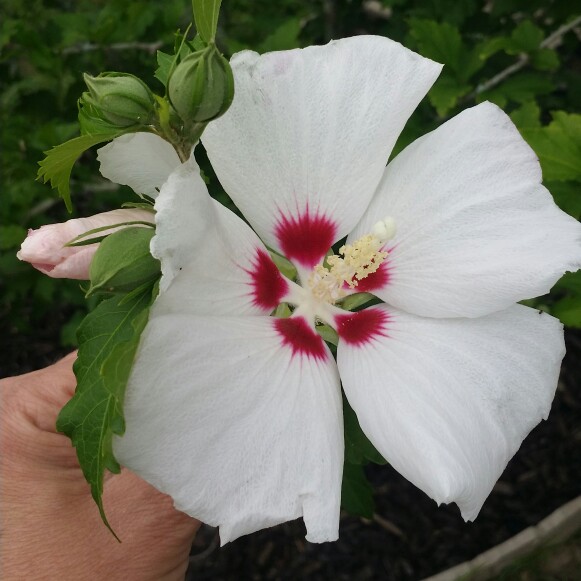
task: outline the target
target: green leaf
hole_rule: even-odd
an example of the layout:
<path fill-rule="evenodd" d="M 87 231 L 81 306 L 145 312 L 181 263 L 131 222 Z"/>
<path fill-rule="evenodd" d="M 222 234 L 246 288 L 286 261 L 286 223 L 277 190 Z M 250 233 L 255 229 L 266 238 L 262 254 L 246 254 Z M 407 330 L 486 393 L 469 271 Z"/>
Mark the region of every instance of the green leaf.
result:
<path fill-rule="evenodd" d="M 77 137 L 55 147 L 48 151 L 44 152 L 46 156 L 39 164 L 37 179 L 45 183 L 50 181 L 51 187 L 57 188 L 60 196 L 64 201 L 69 212 L 72 211 L 69 182 L 73 165 L 83 152 L 97 144 L 111 140 L 125 133 L 118 130 L 114 132 L 92 135 L 84 135 Z"/>
<path fill-rule="evenodd" d="M 456 73 L 460 72 L 464 57 L 465 50 L 460 33 L 458 28 L 447 23 L 439 23 L 434 21 L 414 18 L 410 20 L 410 34 L 417 44 L 422 55 L 444 64 L 451 68 Z"/>
<path fill-rule="evenodd" d="M 101 242 L 92 260 L 90 268 L 90 277 L 91 285 L 87 293 L 87 297 L 96 292 L 126 292 L 137 288 L 160 277 L 160 262 L 150 254 L 150 243 L 156 231 L 152 228 L 128 227 L 111 234 Z"/>
<path fill-rule="evenodd" d="M 552 82 L 546 75 L 534 72 L 522 72 L 517 75 L 510 77 L 494 88 L 479 95 L 478 102 L 489 100 L 503 108 L 509 101 L 519 103 L 525 103 L 534 100 L 536 97 L 550 93 L 554 90 L 554 86 Z"/>
<path fill-rule="evenodd" d="M 514 30 L 511 35 L 510 39 L 505 48 L 506 52 L 509 54 L 527 53 L 538 49 L 544 38 L 544 32 L 530 21 L 527 20 L 520 23 Z"/>
<path fill-rule="evenodd" d="M 262 53 L 281 50 L 287 50 L 299 47 L 299 36 L 302 28 L 301 21 L 297 18 L 293 18 L 286 21 L 265 38 L 258 48 L 258 52 Z"/>
<path fill-rule="evenodd" d="M 437 81 L 428 94 L 428 98 L 440 117 L 444 117 L 449 111 L 455 107 L 459 99 L 470 91 L 471 87 L 465 83 L 461 83 L 456 79 L 450 76 L 444 75 L 437 80 Z"/>
<path fill-rule="evenodd" d="M 549 182 L 545 183 L 546 186 L 552 194 L 558 206 L 564 211 L 576 219 L 581 221 L 581 183 L 572 181 L 559 181 L 557 182 Z"/>
<path fill-rule="evenodd" d="M 112 444 L 113 435 L 123 435 L 124 429 L 123 404 L 126 384 L 140 336 L 147 322 L 149 307 L 151 303 L 151 286 L 127 301 L 116 297 L 103 301 L 84 320 L 78 330 L 79 353 L 73 369 L 77 379 L 77 388 L 73 397 L 62 409 L 57 420 L 57 429 L 69 437 L 76 450 L 82 471 L 91 488 L 91 492 L 104 522 L 113 532 L 106 518 L 102 498 L 105 469 L 117 474 L 120 468 L 113 455 Z"/>
<path fill-rule="evenodd" d="M 518 109 L 514 111 L 510 114 L 511 119 L 520 131 L 533 128 L 541 128 L 540 118 L 540 109 L 535 101 L 530 101 L 525 103 Z"/>
<path fill-rule="evenodd" d="M 344 429 L 345 439 L 345 456 L 346 462 L 353 464 L 364 464 L 370 461 L 379 464 L 386 464 L 385 460 L 365 435 L 361 428 L 355 413 L 345 398 L 343 398 Z"/>
<path fill-rule="evenodd" d="M 575 293 L 581 295 L 581 270 L 580 271 L 566 273 L 555 285 L 554 289 L 559 290 L 563 290 Z"/>
<path fill-rule="evenodd" d="M 489 39 L 485 40 L 478 44 L 476 50 L 478 54 L 480 59 L 484 61 L 486 60 L 498 52 L 505 49 L 507 45 L 508 39 L 505 37 L 494 37 Z"/>
<path fill-rule="evenodd" d="M 569 296 L 562 299 L 553 305 L 551 309 L 551 314 L 556 317 L 559 318 L 564 325 L 572 327 L 581 328 L 581 296 Z"/>
<path fill-rule="evenodd" d="M 192 0 L 192 4 L 196 29 L 201 38 L 207 43 L 214 42 L 217 27 L 220 8 L 221 0 Z"/>
<path fill-rule="evenodd" d="M 523 136 L 535 151 L 539 157 L 543 171 L 544 179 L 548 181 L 555 180 L 581 180 L 581 114 L 575 114 L 558 111 L 552 113 L 553 121 L 547 126 L 535 129 L 526 129 L 522 131 Z"/>
<path fill-rule="evenodd" d="M 349 513 L 367 518 L 372 518 L 375 508 L 375 504 L 373 498 L 373 489 L 366 477 L 362 465 L 345 462 L 344 466 L 341 495 L 341 506 Z"/>
<path fill-rule="evenodd" d="M 543 48 L 531 53 L 531 63 L 537 70 L 549 71 L 557 69 L 560 63 L 557 51 L 547 48 Z"/>

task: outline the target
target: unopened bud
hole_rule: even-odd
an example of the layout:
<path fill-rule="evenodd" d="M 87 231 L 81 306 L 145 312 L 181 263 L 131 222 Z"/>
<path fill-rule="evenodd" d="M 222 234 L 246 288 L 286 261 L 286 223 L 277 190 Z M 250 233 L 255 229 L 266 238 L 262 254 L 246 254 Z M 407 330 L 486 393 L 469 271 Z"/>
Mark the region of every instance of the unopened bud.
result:
<path fill-rule="evenodd" d="M 168 89 L 169 99 L 182 120 L 188 123 L 204 123 L 216 118 L 223 114 L 231 104 L 234 94 L 234 82 L 232 73 L 229 63 L 219 52 L 214 45 L 210 44 L 205 49 L 199 50 L 187 56 L 176 68 L 169 80 Z"/>
<path fill-rule="evenodd" d="M 84 79 L 89 91 L 82 94 L 80 104 L 81 108 L 88 108 L 93 116 L 100 118 L 117 127 L 127 127 L 137 124 L 145 125 L 150 123 L 154 112 L 154 95 L 145 83 L 135 76 L 129 74 L 112 72 L 102 74 L 96 77 L 85 74 Z"/>

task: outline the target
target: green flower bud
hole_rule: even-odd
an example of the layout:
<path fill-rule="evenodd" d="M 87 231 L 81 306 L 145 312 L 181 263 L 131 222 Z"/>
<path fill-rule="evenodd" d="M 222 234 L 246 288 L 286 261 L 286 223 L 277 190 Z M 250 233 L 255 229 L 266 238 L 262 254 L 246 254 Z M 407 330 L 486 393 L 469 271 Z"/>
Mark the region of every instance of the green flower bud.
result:
<path fill-rule="evenodd" d="M 78 101 L 78 118 L 81 135 L 91 135 L 115 132 L 119 131 L 119 127 L 100 117 L 98 111 L 91 105 L 86 102 L 86 98 L 90 98 L 89 94 L 85 92 Z"/>
<path fill-rule="evenodd" d="M 234 94 L 234 82 L 232 72 L 228 62 L 219 52 L 213 43 L 203 49 L 190 54 L 178 65 L 169 79 L 168 88 L 168 94 L 171 103 L 184 122 L 191 123 L 204 123 L 216 118 L 223 114 L 231 104 Z"/>
<path fill-rule="evenodd" d="M 89 91 L 82 94 L 81 106 L 87 107 L 91 117 L 100 118 L 117 127 L 127 127 L 137 124 L 147 125 L 151 122 L 154 112 L 154 95 L 143 81 L 130 74 L 110 72 L 112 73 L 103 73 L 96 77 L 85 74 L 84 79 Z"/>

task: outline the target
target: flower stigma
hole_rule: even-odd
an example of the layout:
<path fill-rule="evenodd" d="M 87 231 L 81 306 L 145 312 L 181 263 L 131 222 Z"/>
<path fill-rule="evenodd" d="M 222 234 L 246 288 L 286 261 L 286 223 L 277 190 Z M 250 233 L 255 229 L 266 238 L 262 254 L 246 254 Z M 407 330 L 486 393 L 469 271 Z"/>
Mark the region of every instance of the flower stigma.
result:
<path fill-rule="evenodd" d="M 313 270 L 307 282 L 312 294 L 317 300 L 331 304 L 334 304 L 348 294 L 348 289 L 353 289 L 357 287 L 359 281 L 376 272 L 389 253 L 383 249 L 386 242 L 394 237 L 396 231 L 394 218 L 388 216 L 375 224 L 370 233 L 363 236 L 351 244 L 346 244 L 339 249 L 339 255 L 331 255 L 326 258 L 325 262 L 327 266 L 319 263 Z"/>

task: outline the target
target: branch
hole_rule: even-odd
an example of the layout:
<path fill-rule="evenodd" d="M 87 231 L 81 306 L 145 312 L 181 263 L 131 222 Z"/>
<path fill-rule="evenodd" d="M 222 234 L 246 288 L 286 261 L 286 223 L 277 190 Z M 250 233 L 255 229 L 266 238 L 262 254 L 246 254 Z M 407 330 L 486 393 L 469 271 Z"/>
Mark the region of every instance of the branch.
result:
<path fill-rule="evenodd" d="M 157 41 L 152 43 L 138 42 L 128 42 L 116 43 L 109 45 L 104 45 L 89 43 L 85 43 L 65 48 L 59 54 L 66 55 L 103 50 L 104 51 L 114 51 L 137 50 L 145 51 L 153 54 L 165 44 L 161 41 Z"/>
<path fill-rule="evenodd" d="M 475 90 L 465 99 L 470 100 L 482 93 L 487 91 L 496 86 L 523 68 L 529 63 L 530 59 L 529 55 L 524 54 L 519 57 L 519 60 L 508 67 L 487 81 L 477 86 Z M 581 25 L 581 16 L 579 16 L 568 23 L 563 25 L 556 30 L 539 44 L 539 49 L 547 48 L 554 49 L 560 44 L 564 35 L 579 25 Z"/>

